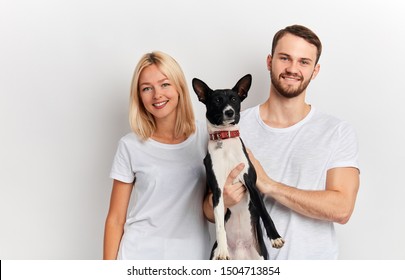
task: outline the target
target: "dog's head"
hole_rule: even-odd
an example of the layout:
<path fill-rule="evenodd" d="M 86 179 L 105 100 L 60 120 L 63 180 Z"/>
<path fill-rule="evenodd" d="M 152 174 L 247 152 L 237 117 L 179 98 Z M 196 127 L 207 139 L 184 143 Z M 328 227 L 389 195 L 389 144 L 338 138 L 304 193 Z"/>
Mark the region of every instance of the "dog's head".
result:
<path fill-rule="evenodd" d="M 250 88 L 252 80 L 252 76 L 248 73 L 238 81 L 232 89 L 222 89 L 212 90 L 202 81 L 196 78 L 192 79 L 192 86 L 200 101 L 206 105 L 206 117 L 210 123 L 216 126 L 225 126 L 238 123 L 240 118 L 240 113 L 241 103 L 247 96 L 248 91 Z"/>

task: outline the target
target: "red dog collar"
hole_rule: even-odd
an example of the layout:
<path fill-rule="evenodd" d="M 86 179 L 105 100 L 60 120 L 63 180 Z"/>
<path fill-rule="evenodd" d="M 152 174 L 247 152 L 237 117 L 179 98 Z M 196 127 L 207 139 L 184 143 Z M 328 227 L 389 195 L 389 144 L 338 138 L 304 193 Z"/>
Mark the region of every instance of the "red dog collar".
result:
<path fill-rule="evenodd" d="M 225 139 L 239 137 L 239 130 L 234 130 L 232 131 L 221 131 L 215 132 L 211 134 L 210 135 L 210 140 L 214 140 L 212 141 L 219 140 L 223 140 Z"/>

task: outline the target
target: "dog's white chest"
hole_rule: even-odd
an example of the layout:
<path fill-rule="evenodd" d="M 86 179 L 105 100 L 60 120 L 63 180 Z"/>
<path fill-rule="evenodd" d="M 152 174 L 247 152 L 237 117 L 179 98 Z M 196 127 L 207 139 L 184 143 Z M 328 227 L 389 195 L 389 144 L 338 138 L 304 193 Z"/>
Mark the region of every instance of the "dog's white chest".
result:
<path fill-rule="evenodd" d="M 252 223 L 249 208 L 250 197 L 249 192 L 246 192 L 245 197 L 237 204 L 230 208 L 231 214 L 225 226 L 227 237 L 227 243 L 230 255 L 234 259 L 261 259 L 256 250 L 255 238 L 252 238 Z M 231 171 L 233 169 L 240 163 L 244 163 L 245 167 L 236 180 L 245 184 L 243 175 L 247 173 L 249 166 L 248 161 L 244 152 L 242 144 L 239 138 L 225 140 L 220 148 L 215 141 L 209 143 L 209 151 L 212 158 L 213 167 L 213 171 L 219 182 L 224 182 Z M 224 186 L 220 183 L 218 187 L 222 190 Z"/>
<path fill-rule="evenodd" d="M 240 174 L 242 175 L 238 179 L 239 181 L 244 182 L 242 174 L 246 173 L 248 169 L 249 165 L 248 161 L 243 150 L 242 144 L 239 138 L 234 138 L 230 139 L 222 140 L 222 144 L 218 145 L 217 141 L 210 141 L 208 145 L 208 150 L 211 156 L 213 165 L 213 170 L 217 178 L 223 178 L 218 181 L 226 180 L 226 178 L 229 174 L 238 164 L 242 163 L 246 164 L 244 170 Z M 222 189 L 224 186 L 218 186 Z"/>

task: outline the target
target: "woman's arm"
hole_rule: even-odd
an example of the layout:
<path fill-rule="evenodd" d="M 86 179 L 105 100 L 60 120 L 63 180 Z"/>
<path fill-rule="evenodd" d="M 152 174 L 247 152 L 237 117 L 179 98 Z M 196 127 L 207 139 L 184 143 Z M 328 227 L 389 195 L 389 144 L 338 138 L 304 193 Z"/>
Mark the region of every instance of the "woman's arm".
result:
<path fill-rule="evenodd" d="M 103 260 L 109 260 L 116 259 L 121 239 L 124 231 L 124 227 L 126 219 L 127 210 L 131 194 L 133 187 L 133 183 L 125 183 L 114 179 L 113 186 L 111 195 L 109 211 L 105 223 L 104 243 Z"/>

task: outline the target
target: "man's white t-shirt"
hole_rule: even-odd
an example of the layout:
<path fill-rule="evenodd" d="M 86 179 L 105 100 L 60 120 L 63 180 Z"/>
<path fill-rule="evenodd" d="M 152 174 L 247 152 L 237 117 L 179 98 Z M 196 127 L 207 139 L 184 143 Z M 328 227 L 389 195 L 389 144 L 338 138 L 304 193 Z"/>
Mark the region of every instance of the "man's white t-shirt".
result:
<path fill-rule="evenodd" d="M 129 133 L 120 140 L 110 175 L 111 178 L 128 183 L 135 182 L 127 214 L 127 218 L 118 254 L 118 259 L 208 259 L 210 254 L 210 245 L 208 223 L 203 214 L 203 200 L 206 187 L 205 172 L 203 160 L 206 155 L 208 136 L 205 124 L 197 123 L 197 131 L 182 143 L 172 145 L 160 143 L 151 139 L 142 142 L 134 133 Z"/>
<path fill-rule="evenodd" d="M 265 124 L 260 117 L 259 105 L 241 112 L 240 129 L 241 137 L 247 147 L 259 161 L 269 176 L 276 181 L 304 190 L 324 190 L 326 185 L 326 175 L 328 170 L 337 167 L 353 167 L 358 168 L 358 146 L 355 131 L 348 123 L 326 114 L 319 112 L 312 106 L 310 113 L 300 122 L 288 128 L 272 128 Z M 338 245 L 333 222 L 323 221 L 306 217 L 293 211 L 277 202 L 273 198 L 265 197 L 265 203 L 279 233 L 287 241 L 281 249 L 272 249 L 269 239 L 265 237 L 270 259 L 338 259 Z"/>

